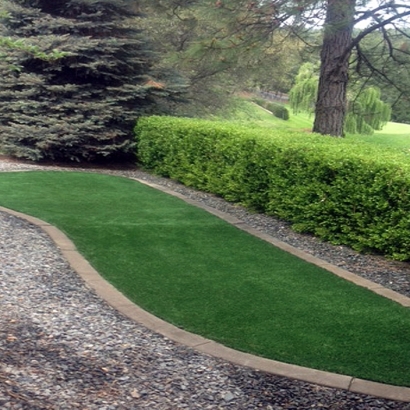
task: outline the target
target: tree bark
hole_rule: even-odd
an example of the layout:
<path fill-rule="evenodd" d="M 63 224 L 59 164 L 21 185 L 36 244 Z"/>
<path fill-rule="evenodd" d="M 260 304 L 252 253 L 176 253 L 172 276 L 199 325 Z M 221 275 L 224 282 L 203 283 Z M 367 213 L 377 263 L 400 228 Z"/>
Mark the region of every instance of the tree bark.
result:
<path fill-rule="evenodd" d="M 343 127 L 346 112 L 347 98 L 346 92 L 349 78 L 348 74 L 349 64 L 349 59 L 351 52 L 352 33 L 353 29 L 356 0 L 328 0 L 323 42 L 321 54 L 321 65 L 313 131 L 322 134 L 326 134 L 339 137 L 344 136 Z"/>

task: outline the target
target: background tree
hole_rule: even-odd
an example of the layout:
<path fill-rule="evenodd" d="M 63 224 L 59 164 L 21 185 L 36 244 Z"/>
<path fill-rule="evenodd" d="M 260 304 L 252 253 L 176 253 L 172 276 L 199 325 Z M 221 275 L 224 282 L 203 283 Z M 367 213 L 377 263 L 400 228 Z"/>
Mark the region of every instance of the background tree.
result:
<path fill-rule="evenodd" d="M 403 63 L 408 52 L 397 46 L 392 37 L 398 34 L 410 38 L 405 30 L 407 22 L 406 17 L 410 16 L 410 7 L 406 1 L 394 0 L 296 0 L 286 1 L 280 0 L 260 1 L 238 0 L 201 0 L 200 5 L 211 19 L 219 21 L 221 29 L 213 34 L 212 40 L 214 44 L 220 42 L 234 42 L 237 49 L 239 44 L 245 47 L 251 47 L 256 44 L 273 44 L 280 36 L 285 40 L 296 38 L 303 40 L 310 38 L 308 33 L 317 30 L 320 25 L 322 32 L 318 96 L 315 106 L 314 132 L 336 136 L 343 136 L 347 102 L 347 87 L 350 79 L 349 74 L 354 69 L 359 75 L 377 77 L 377 81 L 384 81 L 401 88 L 394 75 L 394 70 L 387 71 L 387 60 L 404 69 L 408 69 Z M 365 39 L 374 32 L 378 32 L 383 40 L 383 55 L 386 59 L 375 58 L 374 49 L 365 47 Z M 163 5 L 166 4 L 185 8 L 200 4 L 196 0 L 156 0 Z M 360 23 L 362 30 L 354 30 L 355 25 Z"/>
<path fill-rule="evenodd" d="M 20 0 L 16 1 L 3 1 L 2 36 L 26 44 L 23 48 L 9 47 L 4 49 L 0 64 L 2 79 L 0 86 L 0 113 L 1 151 L 14 156 L 36 160 L 42 159 L 63 160 L 94 160 L 104 158 L 122 158 L 134 155 L 133 127 L 138 116 L 155 109 L 156 98 L 174 94 L 166 82 L 154 78 L 151 69 L 154 56 L 140 30 L 131 24 L 131 19 L 139 14 L 132 2 L 121 0 L 61 0 L 51 2 L 47 0 Z M 56 58 L 45 58 L 37 53 L 50 54 Z M 27 48 L 34 47 L 36 54 Z"/>
<path fill-rule="evenodd" d="M 315 71 L 315 66 L 311 63 L 304 63 L 300 68 L 295 80 L 295 84 L 291 89 L 289 93 L 289 103 L 294 113 L 297 114 L 304 111 L 310 114 L 314 113 L 315 109 L 315 101 L 317 100 L 317 96 L 319 76 Z"/>
<path fill-rule="evenodd" d="M 395 84 L 394 78 L 375 62 L 362 46 L 363 40 L 370 34 L 376 31 L 380 31 L 382 37 L 387 46 L 389 59 L 400 64 L 401 50 L 394 47 L 391 36 L 396 32 L 402 32 L 399 24 L 405 17 L 410 15 L 410 6 L 393 1 L 378 1 L 379 5 L 373 9 L 361 11 L 360 6 L 367 6 L 371 1 L 341 0 L 328 0 L 321 55 L 321 68 L 313 131 L 336 136 L 343 136 L 344 132 L 343 128 L 347 111 L 347 87 L 349 80 L 349 68 L 351 63 L 355 64 L 356 72 L 361 73 L 365 69 L 367 75 L 377 75 L 390 83 Z M 353 38 L 353 28 L 356 23 L 367 19 L 371 19 L 370 25 Z M 388 30 L 389 25 L 392 25 L 392 29 Z M 350 59 L 353 52 L 353 61 Z"/>
<path fill-rule="evenodd" d="M 347 89 L 349 74 L 349 60 L 351 52 L 351 46 L 356 0 L 327 0 L 327 12 L 324 27 L 323 41 L 320 59 L 321 60 L 318 91 L 315 109 L 315 119 L 313 129 L 314 132 L 336 136 L 342 136 L 344 122 L 347 106 Z"/>
<path fill-rule="evenodd" d="M 236 62 L 231 61 L 232 56 L 211 50 L 206 53 L 200 53 L 202 42 L 210 37 L 215 26 L 215 22 L 208 23 L 201 13 L 201 9 L 196 7 L 181 8 L 177 5 L 173 7 L 164 7 L 158 2 L 148 2 L 143 8 L 145 18 L 140 22 L 155 44 L 161 57 L 156 66 L 167 72 L 175 70 L 185 79 L 188 86 L 186 97 L 189 104 L 182 103 L 170 107 L 173 113 L 178 115 L 199 116 L 207 114 L 226 103 L 232 92 L 226 72 L 230 68 L 236 67 Z"/>
<path fill-rule="evenodd" d="M 381 89 L 382 93 L 382 99 L 392 107 L 392 121 L 406 123 L 410 123 L 409 99 L 410 91 L 410 42 L 409 38 L 410 30 L 406 29 L 403 34 L 399 31 L 393 30 L 389 30 L 389 36 L 390 44 L 386 42 L 382 33 L 378 32 L 374 32 L 369 35 L 362 41 L 361 48 L 366 50 L 367 58 L 371 59 L 371 65 L 377 70 L 374 75 L 369 78 L 367 84 Z M 351 81 L 355 82 L 358 77 L 369 77 L 370 73 L 367 65 L 360 68 L 359 76 L 352 72 Z M 395 53 L 393 60 L 391 57 L 390 46 L 400 50 L 400 53 Z M 394 82 L 389 81 L 385 81 L 384 76 L 391 77 L 394 73 Z"/>
<path fill-rule="evenodd" d="M 347 97 L 347 103 L 344 127 L 345 132 L 356 134 L 365 134 L 369 135 L 373 134 L 374 130 L 380 130 L 390 120 L 391 114 L 391 106 L 381 100 L 381 93 L 379 89 L 373 86 L 367 86 L 366 82 L 360 82 L 352 83 L 346 91 Z M 300 69 L 293 86 L 289 94 L 290 104 L 295 113 L 303 111 L 312 114 L 315 109 L 319 85 L 319 76 L 317 67 L 310 63 L 305 63 Z"/>
<path fill-rule="evenodd" d="M 369 87 L 359 91 L 355 98 L 348 101 L 347 115 L 345 117 L 344 130 L 349 133 L 370 135 L 374 133 L 374 130 L 381 130 L 391 118 L 391 107 L 381 100 L 381 93 L 379 89 L 374 87 Z"/>
<path fill-rule="evenodd" d="M 263 89 L 287 92 L 301 63 L 306 57 L 306 41 L 296 37 L 289 38 L 285 32 L 277 32 L 277 36 L 269 42 L 262 41 L 257 35 L 252 40 L 247 38 L 248 34 L 239 31 L 235 34 L 229 22 L 233 15 L 214 3 L 179 0 L 153 0 L 145 2 L 142 8 L 147 17 L 144 21 L 144 27 L 161 50 L 161 64 L 169 69 L 177 69 L 187 80 L 189 92 L 187 96 L 190 103 L 178 108 L 185 114 L 200 115 L 212 113 L 217 108 L 231 102 L 230 95 L 248 89 Z"/>

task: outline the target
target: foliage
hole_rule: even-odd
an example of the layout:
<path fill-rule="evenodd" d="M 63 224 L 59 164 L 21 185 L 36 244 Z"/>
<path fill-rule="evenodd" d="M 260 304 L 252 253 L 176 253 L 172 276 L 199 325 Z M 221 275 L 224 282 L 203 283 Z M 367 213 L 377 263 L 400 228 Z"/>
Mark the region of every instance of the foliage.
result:
<path fill-rule="evenodd" d="M 319 76 L 315 72 L 315 66 L 311 63 L 304 63 L 300 68 L 295 80 L 295 84 L 291 89 L 289 93 L 289 103 L 294 113 L 297 114 L 302 111 L 310 113 L 314 113 L 316 98 L 317 100 L 317 92 Z"/>
<path fill-rule="evenodd" d="M 410 124 L 410 98 L 406 95 L 401 95 L 399 99 L 397 98 L 391 98 L 387 97 L 387 101 L 389 101 L 389 104 L 392 105 L 392 110 L 391 121 L 395 122 L 400 123 Z"/>
<path fill-rule="evenodd" d="M 390 106 L 381 100 L 381 93 L 379 89 L 375 87 L 358 87 L 356 83 L 356 87 L 352 86 L 348 93 L 348 101 L 347 114 L 345 118 L 344 130 L 349 133 L 354 134 L 364 134 L 369 135 L 373 134 L 374 130 L 381 130 L 384 125 L 390 120 L 391 114 L 391 110 Z M 317 97 L 319 76 L 315 72 L 315 68 L 313 64 L 307 63 L 301 66 L 300 70 L 293 86 L 289 94 L 290 104 L 295 114 L 302 112 L 313 113 Z"/>
<path fill-rule="evenodd" d="M 377 69 L 373 70 L 373 77 L 368 79 L 365 84 L 369 87 L 375 87 L 381 89 L 381 99 L 392 107 L 392 113 L 391 118 L 393 122 L 410 123 L 410 114 L 408 96 L 410 93 L 410 55 L 408 51 L 410 48 L 410 39 L 405 35 L 410 33 L 407 29 L 403 33 L 389 29 L 388 34 L 391 42 L 391 46 L 400 51 L 394 51 L 394 61 L 391 60 L 391 53 L 382 34 L 378 32 L 374 32 L 368 35 L 361 43 L 361 49 L 366 50 L 371 62 Z M 369 77 L 372 72 L 364 66 L 359 66 L 359 72 L 351 72 L 351 83 L 364 83 L 359 79 L 364 76 Z M 394 74 L 394 82 L 386 80 Z"/>
<path fill-rule="evenodd" d="M 410 260 L 410 223 L 408 217 L 410 209 L 410 169 L 407 155 L 380 149 L 363 144 L 311 134 L 243 127 L 228 123 L 181 119 L 154 116 L 142 119 L 137 123 L 138 157 L 143 166 L 165 176 L 176 179 L 185 184 L 220 195 L 225 198 L 291 222 L 296 230 L 313 234 L 332 243 L 348 245 L 359 251 L 369 251 L 381 253 L 397 259 Z"/>
<path fill-rule="evenodd" d="M 272 112 L 273 115 L 278 118 L 285 120 L 289 120 L 289 114 L 288 109 L 284 106 L 283 105 L 271 102 L 268 102 L 265 108 Z"/>
<path fill-rule="evenodd" d="M 252 100 L 255 103 L 269 111 L 276 117 L 285 120 L 289 120 L 289 111 L 284 105 L 269 101 L 259 97 L 253 97 Z"/>
<path fill-rule="evenodd" d="M 130 18 L 137 15 L 131 3 L 120 0 L 95 1 L 89 0 L 63 0 L 53 3 L 43 0 L 34 1 L 18 0 L 1 3 L 5 10 L 2 21 L 4 50 L 0 65 L 2 80 L 0 87 L 0 101 L 1 131 L 0 150 L 13 156 L 35 160 L 43 159 L 79 161 L 107 158 L 119 158 L 135 155 L 132 128 L 137 117 L 145 112 L 153 112 L 157 98 L 167 97 L 173 91 L 164 81 L 154 78 L 151 69 L 153 56 L 140 30 L 132 27 Z"/>
<path fill-rule="evenodd" d="M 381 0 L 377 2 L 344 0 L 321 1 L 315 0 L 293 1 L 274 0 L 268 1 L 230 0 L 156 0 L 152 2 L 168 9 L 178 17 L 181 11 L 200 10 L 196 20 L 198 24 L 214 27 L 209 31 L 205 31 L 202 37 L 188 41 L 192 46 L 192 58 L 205 64 L 218 55 L 228 68 L 234 66 L 237 83 L 242 83 L 243 73 L 250 73 L 244 67 L 259 71 L 259 67 L 275 55 L 278 48 L 285 53 L 284 57 L 269 68 L 268 64 L 255 78 L 267 85 L 263 89 L 272 85 L 283 91 L 275 80 L 277 76 L 282 84 L 286 83 L 286 77 L 282 74 L 292 72 L 294 65 L 288 57 L 299 54 L 300 42 L 305 42 L 305 50 L 312 50 L 315 57 L 320 49 L 320 77 L 317 100 L 314 105 L 315 111 L 314 131 L 335 136 L 343 136 L 347 102 L 347 92 L 353 67 L 360 76 L 367 78 L 372 77 L 401 89 L 401 82 L 395 75 L 397 69 L 409 72 L 407 45 L 396 41 L 397 33 L 409 40 L 410 36 L 406 29 L 407 19 L 410 14 L 410 5 L 389 0 Z M 376 33 L 381 39 L 375 47 L 367 47 L 366 39 Z M 361 29 L 354 30 L 355 25 L 360 23 Z M 287 47 L 291 47 L 291 53 Z"/>
<path fill-rule="evenodd" d="M 69 52 L 62 52 L 58 50 L 54 49 L 49 53 L 43 52 L 39 47 L 28 44 L 22 39 L 14 40 L 10 38 L 4 37 L 0 37 L 0 47 L 16 50 L 23 51 L 36 57 L 37 58 L 48 61 L 55 61 L 69 55 Z M 19 70 L 20 67 L 15 66 L 15 70 Z M 9 17 L 7 14 L 7 18 Z"/>
<path fill-rule="evenodd" d="M 202 117 L 209 115 L 216 108 L 223 108 L 228 104 L 233 88 L 226 75 L 226 71 L 233 63 L 233 55 L 226 53 L 222 55 L 219 51 L 211 50 L 205 54 L 201 52 L 203 38 L 209 36 L 217 22 L 208 22 L 201 16 L 201 7 L 195 8 L 188 7 L 180 9 L 174 4 L 166 5 L 161 2 L 149 1 L 142 5 L 145 18 L 141 19 L 139 23 L 150 36 L 160 55 L 160 59 L 155 65 L 167 72 L 177 71 L 185 80 L 187 87 L 185 100 L 175 104 L 170 107 L 171 112 L 177 115 L 193 117 L 197 116 Z"/>
<path fill-rule="evenodd" d="M 142 7 L 147 16 L 144 20 L 144 27 L 150 34 L 161 51 L 161 65 L 167 68 L 177 69 L 187 80 L 189 86 L 187 97 L 189 104 L 176 106 L 178 115 L 204 117 L 210 114 L 213 110 L 228 105 L 231 94 L 248 89 L 268 89 L 288 92 L 296 70 L 305 56 L 306 43 L 298 38 L 287 38 L 286 32 L 280 32 L 268 43 L 257 41 L 249 41 L 242 32 L 233 34 L 227 24 L 232 15 L 208 2 L 158 0 L 154 1 L 149 0 Z M 272 66 L 276 72 L 272 74 Z"/>
<path fill-rule="evenodd" d="M 380 90 L 373 87 L 369 87 L 364 90 L 350 103 L 348 113 L 346 117 L 345 127 L 345 131 L 350 133 L 367 134 L 373 134 L 374 130 L 381 130 L 384 125 L 390 120 L 391 114 L 391 109 L 389 105 L 382 102 L 380 98 L 381 96 Z"/>

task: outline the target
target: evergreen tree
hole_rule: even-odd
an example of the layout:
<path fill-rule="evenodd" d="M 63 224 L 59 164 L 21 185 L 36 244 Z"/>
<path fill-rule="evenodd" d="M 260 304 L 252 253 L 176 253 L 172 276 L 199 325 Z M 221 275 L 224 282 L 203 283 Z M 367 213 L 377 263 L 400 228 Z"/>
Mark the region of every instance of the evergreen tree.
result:
<path fill-rule="evenodd" d="M 149 0 L 160 5 L 169 5 L 172 10 L 200 5 L 222 28 L 210 38 L 209 46 L 219 45 L 238 49 L 238 44 L 251 47 L 275 43 L 278 34 L 286 40 L 290 38 L 309 39 L 306 35 L 307 31 L 317 31 L 319 25 L 323 27 L 320 43 L 320 62 L 319 83 L 315 108 L 315 118 L 313 130 L 318 133 L 339 137 L 343 136 L 343 129 L 347 112 L 347 94 L 352 68 L 363 77 L 368 79 L 372 77 L 400 90 L 404 94 L 408 94 L 396 74 L 397 68 L 409 73 L 407 44 L 397 45 L 397 35 L 410 39 L 408 28 L 408 19 L 410 15 L 410 5 L 408 0 L 273 0 L 266 1 L 232 0 Z M 365 43 L 367 38 L 376 33 L 382 37 L 382 45 L 376 53 L 374 47 L 368 48 Z M 393 63 L 396 68 L 391 69 L 388 61 Z M 355 30 L 358 24 L 365 29 Z M 275 75 L 274 69 L 271 77 Z"/>
<path fill-rule="evenodd" d="M 183 0 L 141 0 L 141 8 L 147 16 L 143 21 L 147 31 L 160 49 L 162 66 L 176 68 L 186 79 L 188 84 L 186 96 L 190 104 L 181 104 L 175 112 L 177 115 L 192 116 L 207 116 L 232 104 L 232 95 L 241 91 L 258 89 L 288 92 L 299 65 L 306 60 L 307 39 L 288 38 L 287 33 L 278 30 L 270 42 L 259 41 L 259 36 L 249 39 L 246 33 L 231 34 L 228 27 L 233 13 L 219 6 L 215 2 Z"/>
<path fill-rule="evenodd" d="M 138 116 L 154 110 L 156 97 L 166 97 L 171 92 L 164 82 L 151 77 L 153 56 L 141 31 L 134 26 L 138 12 L 133 1 L 121 0 L 15 0 L 1 2 L 7 14 L 2 20 L 4 35 L 21 46 L 4 48 L 0 62 L 0 71 L 2 78 L 0 85 L 0 150 L 10 155 L 33 160 L 45 159 L 78 161 L 108 158 L 118 159 L 133 155 L 135 145 L 133 139 L 133 127 Z"/>

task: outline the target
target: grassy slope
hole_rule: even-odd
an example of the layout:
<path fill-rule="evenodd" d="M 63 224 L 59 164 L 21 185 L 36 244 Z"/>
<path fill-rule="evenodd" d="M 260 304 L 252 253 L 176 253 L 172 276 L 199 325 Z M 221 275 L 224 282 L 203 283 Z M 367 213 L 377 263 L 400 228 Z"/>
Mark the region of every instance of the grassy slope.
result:
<path fill-rule="evenodd" d="M 286 121 L 277 118 L 256 105 L 246 101 L 236 104 L 236 110 L 233 110 L 227 119 L 236 120 L 240 122 L 253 123 L 259 126 L 270 128 L 288 128 L 308 131 L 312 128 L 313 118 L 305 113 L 300 113 L 296 115 L 290 112 L 290 119 Z M 376 131 L 372 136 L 360 135 L 348 135 L 347 138 L 352 140 L 361 141 L 372 144 L 378 144 L 390 148 L 410 151 L 410 124 L 402 124 L 390 122 L 380 131 Z"/>
<path fill-rule="evenodd" d="M 219 120 L 228 120 L 241 123 L 250 124 L 254 124 L 262 127 L 273 128 L 291 128 L 307 130 L 311 128 L 313 119 L 312 117 L 304 113 L 296 115 L 290 114 L 290 119 L 287 121 L 277 118 L 265 109 L 251 102 L 244 100 L 236 99 L 232 109 L 224 114 L 223 116 L 215 116 L 212 118 Z"/>
<path fill-rule="evenodd" d="M 157 315 L 179 326 L 239 349 L 282 361 L 389 383 L 410 386 L 408 343 L 410 339 L 410 312 L 401 306 L 342 280 L 327 272 L 281 251 L 184 202 L 124 178 L 81 173 L 32 172 L 0 174 L 0 204 L 42 218 L 59 227 L 73 239 L 79 249 L 104 276 L 135 302 Z"/>

